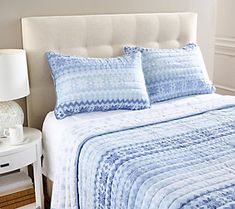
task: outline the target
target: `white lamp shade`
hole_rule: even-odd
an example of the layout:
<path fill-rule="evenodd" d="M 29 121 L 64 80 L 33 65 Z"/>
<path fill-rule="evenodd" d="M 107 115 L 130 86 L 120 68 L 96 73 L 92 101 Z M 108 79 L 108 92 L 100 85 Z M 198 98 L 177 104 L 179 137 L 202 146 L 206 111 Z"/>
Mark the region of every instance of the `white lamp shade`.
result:
<path fill-rule="evenodd" d="M 29 89 L 29 85 L 27 67 L 26 54 L 24 50 L 18 49 L 0 49 L 0 101 L 8 101 L 18 99 L 26 96 L 30 93 Z"/>

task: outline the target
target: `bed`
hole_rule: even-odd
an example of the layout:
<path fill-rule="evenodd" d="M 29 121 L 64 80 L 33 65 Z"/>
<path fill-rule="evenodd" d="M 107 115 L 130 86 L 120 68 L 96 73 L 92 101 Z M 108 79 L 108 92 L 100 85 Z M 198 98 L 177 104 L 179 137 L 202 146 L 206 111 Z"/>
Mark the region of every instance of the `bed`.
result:
<path fill-rule="evenodd" d="M 118 111 L 83 113 L 68 117 L 62 120 L 57 120 L 52 112 L 56 98 L 53 84 L 45 57 L 45 52 L 51 50 L 58 52 L 93 57 L 113 57 L 121 54 L 124 45 L 158 48 L 179 48 L 190 42 L 196 42 L 197 15 L 193 13 L 171 13 L 167 14 L 139 14 L 50 17 L 39 17 L 23 18 L 22 23 L 23 45 L 27 53 L 30 81 L 31 93 L 27 100 L 28 122 L 30 127 L 43 128 L 44 157 L 43 168 L 44 175 L 53 182 L 52 208 L 78 208 L 82 209 L 105 208 L 136 208 L 231 208 L 235 207 L 235 103 L 235 97 L 212 94 L 203 94 L 194 96 L 182 97 L 155 104 L 149 109 L 134 111 Z"/>

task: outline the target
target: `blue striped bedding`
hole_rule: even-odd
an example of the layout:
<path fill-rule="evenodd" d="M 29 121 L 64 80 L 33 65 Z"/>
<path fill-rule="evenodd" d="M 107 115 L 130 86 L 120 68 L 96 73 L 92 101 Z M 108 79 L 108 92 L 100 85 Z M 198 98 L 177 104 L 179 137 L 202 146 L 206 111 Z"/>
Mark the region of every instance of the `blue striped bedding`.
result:
<path fill-rule="evenodd" d="M 189 102 L 182 102 L 176 100 L 166 103 L 164 109 L 158 108 L 125 113 L 105 117 L 98 120 L 89 121 L 69 127 L 65 133 L 63 150 L 61 150 L 61 159 L 53 189 L 52 208 L 57 209 L 63 208 L 98 209 L 138 209 L 217 208 L 235 208 L 235 97 L 213 95 L 197 95 L 197 99 L 187 100 Z"/>

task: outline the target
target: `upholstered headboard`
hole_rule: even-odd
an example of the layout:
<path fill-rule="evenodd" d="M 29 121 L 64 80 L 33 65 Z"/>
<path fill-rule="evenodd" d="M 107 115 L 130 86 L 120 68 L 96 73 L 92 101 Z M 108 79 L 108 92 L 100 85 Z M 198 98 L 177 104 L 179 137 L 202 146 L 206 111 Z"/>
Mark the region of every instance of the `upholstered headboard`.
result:
<path fill-rule="evenodd" d="M 122 47 L 125 45 L 135 45 L 148 47 L 167 48 L 176 48 L 182 46 L 188 42 L 196 42 L 197 15 L 193 13 L 163 13 L 161 14 L 132 14 L 110 15 L 65 16 L 47 17 L 31 17 L 22 19 L 23 47 L 26 50 L 29 70 L 31 93 L 27 100 L 27 114 L 29 126 L 33 127 L 40 128 L 47 113 L 53 109 L 55 102 L 55 93 L 53 84 L 44 55 L 45 51 L 52 50 L 63 53 L 74 54 L 85 56 L 100 57 L 110 57 L 122 54 Z"/>

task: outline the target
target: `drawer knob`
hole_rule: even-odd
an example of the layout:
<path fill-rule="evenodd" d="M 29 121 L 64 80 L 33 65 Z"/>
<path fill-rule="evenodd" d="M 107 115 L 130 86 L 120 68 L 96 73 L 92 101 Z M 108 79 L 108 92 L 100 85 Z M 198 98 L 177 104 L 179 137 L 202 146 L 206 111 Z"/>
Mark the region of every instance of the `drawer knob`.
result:
<path fill-rule="evenodd" d="M 0 166 L 1 168 L 6 167 L 7 167 L 11 164 L 8 163 L 4 163 L 6 164 L 1 164 Z"/>

